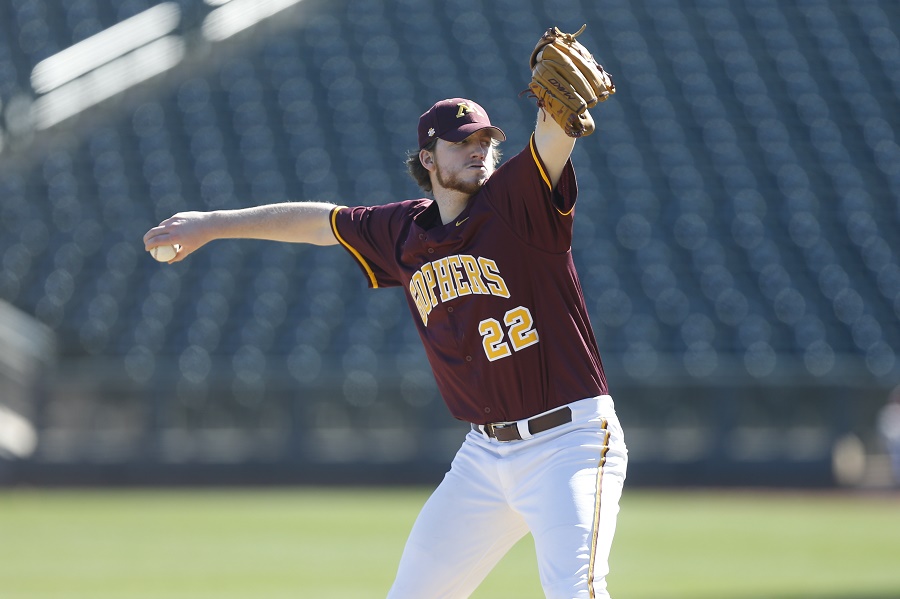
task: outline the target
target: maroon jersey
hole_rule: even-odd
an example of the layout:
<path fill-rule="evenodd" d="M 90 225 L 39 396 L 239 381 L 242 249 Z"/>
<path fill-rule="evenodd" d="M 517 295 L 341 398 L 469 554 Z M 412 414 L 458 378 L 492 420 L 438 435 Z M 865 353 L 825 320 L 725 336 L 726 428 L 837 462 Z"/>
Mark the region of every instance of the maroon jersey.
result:
<path fill-rule="evenodd" d="M 402 285 L 442 396 L 454 417 L 476 424 L 524 419 L 579 399 L 608 393 L 606 380 L 571 253 L 573 217 L 577 188 L 571 160 L 567 163 L 556 189 L 552 190 L 532 138 L 528 146 L 497 169 L 454 222 L 442 224 L 436 202 L 427 199 L 411 200 L 374 207 L 336 208 L 332 213 L 332 225 L 336 238 L 356 259 L 373 288 Z"/>

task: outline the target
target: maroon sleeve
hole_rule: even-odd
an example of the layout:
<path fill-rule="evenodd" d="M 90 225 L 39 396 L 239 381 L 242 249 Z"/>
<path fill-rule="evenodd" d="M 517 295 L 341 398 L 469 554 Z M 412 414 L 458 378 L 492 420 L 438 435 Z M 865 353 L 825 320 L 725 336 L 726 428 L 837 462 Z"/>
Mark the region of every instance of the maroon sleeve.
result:
<path fill-rule="evenodd" d="M 485 187 L 488 199 L 494 209 L 525 242 L 544 250 L 554 252 L 564 252 L 570 250 L 572 238 L 573 213 L 577 196 L 577 185 L 571 160 L 567 161 L 562 174 L 555 188 L 552 187 L 532 136 L 527 147 L 500 167 L 491 177 Z"/>
<path fill-rule="evenodd" d="M 331 214 L 331 226 L 336 239 L 353 257 L 367 278 L 369 288 L 388 287 L 402 285 L 397 264 L 397 246 L 405 237 L 413 214 L 420 203 L 416 200 L 369 207 L 336 207 Z"/>

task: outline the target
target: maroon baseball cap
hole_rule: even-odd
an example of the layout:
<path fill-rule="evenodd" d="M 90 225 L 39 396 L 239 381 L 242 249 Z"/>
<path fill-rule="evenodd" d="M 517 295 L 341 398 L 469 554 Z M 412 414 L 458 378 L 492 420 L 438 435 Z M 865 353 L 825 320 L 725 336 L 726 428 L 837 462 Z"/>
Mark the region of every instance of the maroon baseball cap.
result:
<path fill-rule="evenodd" d="M 500 128 L 492 126 L 486 111 L 478 104 L 470 100 L 462 98 L 450 98 L 436 103 L 420 117 L 418 125 L 418 139 L 420 149 L 427 145 L 430 141 L 437 137 L 450 142 L 461 142 L 474 132 L 487 128 L 491 130 L 492 137 L 499 141 L 506 141 L 506 135 Z"/>

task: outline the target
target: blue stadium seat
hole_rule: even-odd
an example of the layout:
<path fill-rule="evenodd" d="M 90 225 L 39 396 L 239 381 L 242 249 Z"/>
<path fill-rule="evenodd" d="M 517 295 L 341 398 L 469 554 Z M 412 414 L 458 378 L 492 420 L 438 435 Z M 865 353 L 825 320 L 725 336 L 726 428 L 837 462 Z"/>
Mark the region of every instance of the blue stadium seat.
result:
<path fill-rule="evenodd" d="M 579 142 L 575 155 L 581 196 L 575 235 L 576 257 L 603 350 L 621 354 L 628 373 L 650 373 L 664 355 L 675 354 L 691 376 L 707 376 L 711 365 L 734 358 L 754 377 L 768 377 L 790 355 L 816 376 L 828 374 L 840 354 L 859 355 L 877 377 L 892 371 L 900 341 L 900 203 L 900 152 L 893 117 L 900 109 L 900 17 L 893 4 L 876 2 L 790 4 L 761 0 L 726 7 L 719 2 L 659 2 L 652 11 L 625 0 L 532 2 L 461 0 L 440 4 L 412 1 L 356 0 L 313 16 L 300 31 L 273 34 L 254 50 L 226 59 L 212 74 L 193 73 L 167 96 L 146 102 L 126 118 L 98 126 L 80 148 L 49 150 L 29 172 L 1 174 L 0 296 L 42 317 L 58 331 L 64 352 L 122 356 L 136 380 L 146 377 L 159 351 L 175 357 L 187 386 L 203 387 L 217 357 L 227 356 L 236 370 L 234 385 L 246 390 L 260 383 L 255 374 L 280 363 L 299 385 L 314 386 L 321 370 L 337 366 L 355 374 L 351 388 L 371 394 L 372 354 L 392 353 L 411 361 L 419 342 L 399 290 L 368 291 L 355 263 L 342 250 L 225 241 L 177 266 L 162 268 L 144 254 L 138 240 L 143 230 L 179 210 L 237 207 L 288 199 L 374 204 L 422 195 L 405 173 L 402 158 L 414 145 L 415 118 L 432 102 L 453 95 L 475 95 L 513 139 L 526 140 L 535 116 L 533 102 L 517 94 L 527 86 L 527 56 L 540 32 L 554 22 L 573 29 L 588 21 L 584 39 L 617 80 L 618 94 L 594 111 L 602 143 Z M 7 9 L 20 35 L 0 23 L 0 102 L 24 87 L 35 62 L 100 28 L 136 14 L 140 3 L 16 3 Z M 415 405 L 427 378 L 427 364 L 406 380 L 402 400 Z"/>

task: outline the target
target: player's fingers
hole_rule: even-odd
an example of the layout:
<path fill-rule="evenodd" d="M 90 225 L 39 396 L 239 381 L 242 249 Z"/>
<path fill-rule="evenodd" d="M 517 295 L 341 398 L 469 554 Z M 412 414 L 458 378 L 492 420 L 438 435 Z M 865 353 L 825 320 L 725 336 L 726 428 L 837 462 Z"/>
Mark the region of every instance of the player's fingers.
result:
<path fill-rule="evenodd" d="M 162 245 L 172 245 L 176 243 L 171 233 L 163 227 L 155 227 L 146 233 L 143 238 L 145 249 L 148 251 L 154 247 Z"/>
<path fill-rule="evenodd" d="M 179 262 L 185 259 L 188 255 L 192 253 L 192 251 L 183 246 L 176 246 L 177 251 L 175 256 L 169 263 Z"/>
<path fill-rule="evenodd" d="M 170 244 L 180 243 L 180 238 L 183 227 L 188 221 L 185 213 L 178 213 L 164 220 L 158 225 L 152 228 L 145 234 L 143 238 L 145 246 L 152 241 L 158 244 Z"/>

